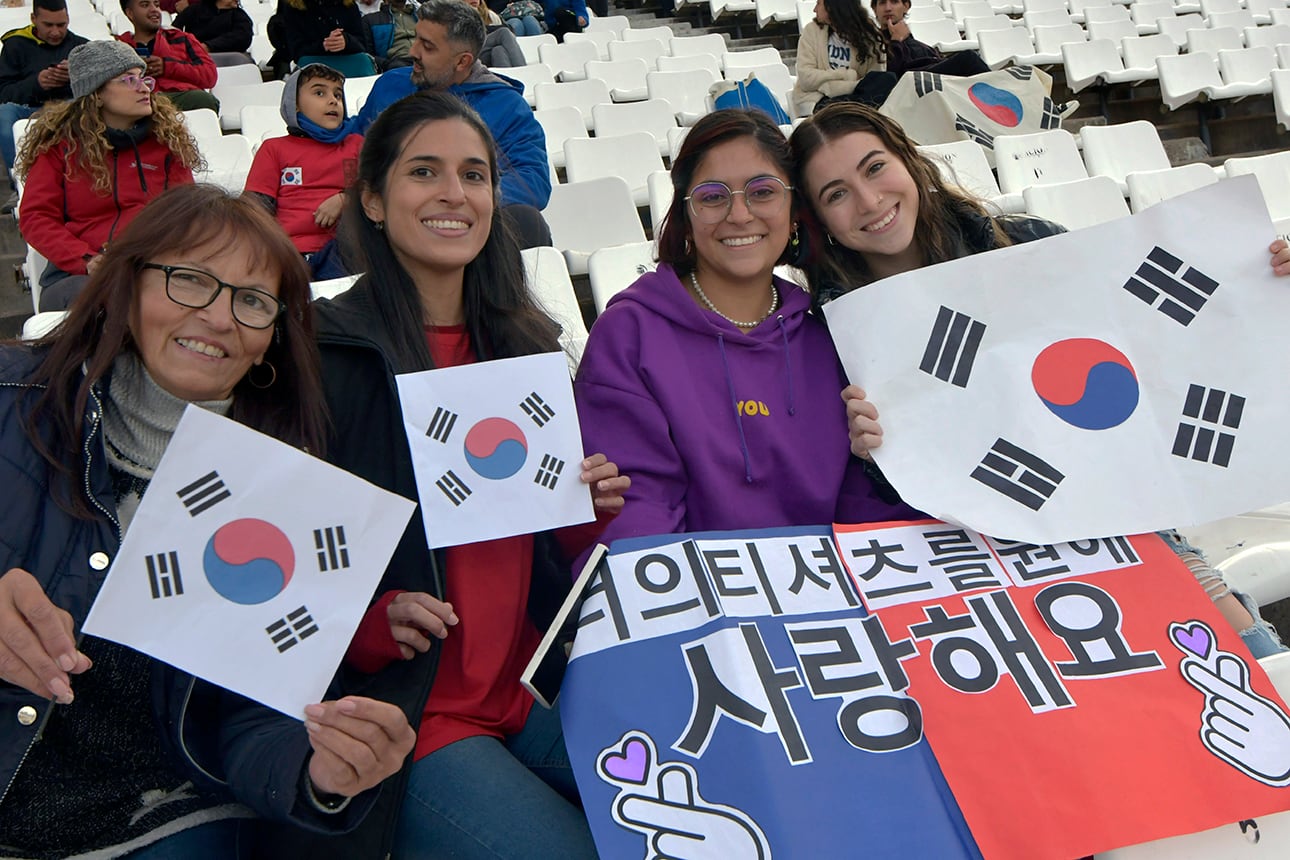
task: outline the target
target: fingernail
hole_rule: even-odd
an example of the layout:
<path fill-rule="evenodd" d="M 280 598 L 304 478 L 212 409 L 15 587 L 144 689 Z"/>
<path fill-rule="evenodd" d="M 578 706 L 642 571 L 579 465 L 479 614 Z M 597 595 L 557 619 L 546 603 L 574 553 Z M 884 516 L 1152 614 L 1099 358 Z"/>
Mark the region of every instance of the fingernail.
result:
<path fill-rule="evenodd" d="M 48 681 L 47 685 L 54 697 L 56 703 L 64 705 L 70 705 L 74 700 L 74 696 L 71 689 L 68 684 L 60 679 L 55 678 Z"/>
<path fill-rule="evenodd" d="M 68 672 L 73 671 L 76 665 L 76 660 L 72 655 L 66 654 L 58 656 L 57 660 L 58 664 L 63 671 Z"/>
<path fill-rule="evenodd" d="M 447 624 L 454 625 L 458 624 L 458 618 L 455 613 L 454 613 L 449 616 Z"/>
<path fill-rule="evenodd" d="M 357 710 L 357 703 L 349 699 L 342 699 L 337 706 L 339 710 L 344 713 L 352 713 Z"/>
<path fill-rule="evenodd" d="M 308 719 L 303 722 L 308 732 L 314 733 L 320 730 L 321 728 L 320 724 Z"/>
<path fill-rule="evenodd" d="M 324 707 L 320 704 L 310 704 L 305 707 L 304 711 L 307 716 L 313 718 L 320 718 L 325 712 Z"/>

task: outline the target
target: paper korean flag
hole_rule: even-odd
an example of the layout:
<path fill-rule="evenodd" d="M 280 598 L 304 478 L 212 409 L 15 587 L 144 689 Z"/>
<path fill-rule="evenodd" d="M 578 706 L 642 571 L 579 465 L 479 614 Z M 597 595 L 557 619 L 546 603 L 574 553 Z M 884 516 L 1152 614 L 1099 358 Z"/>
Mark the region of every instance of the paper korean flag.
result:
<path fill-rule="evenodd" d="M 397 381 L 429 547 L 433 548 L 488 540 L 590 521 L 595 517 L 589 488 L 580 481 L 582 444 L 565 355 L 556 352 L 400 375 Z"/>
<path fill-rule="evenodd" d="M 85 632 L 118 642 L 299 719 L 306 705 L 321 700 L 412 513 L 414 504 L 247 427 L 191 406 L 182 417 L 84 625 Z"/>
<path fill-rule="evenodd" d="M 1290 317 L 1290 280 L 1273 276 L 1266 247 L 1275 235 L 1253 178 L 1240 177 L 1171 200 L 1130 218 L 907 273 L 867 286 L 825 306 L 829 326 L 851 382 L 862 386 L 881 414 L 885 443 L 874 455 L 905 501 L 939 518 L 966 525 L 983 533 L 1041 544 L 1199 524 L 1287 500 L 1290 460 L 1284 453 L 1285 428 L 1290 424 L 1290 399 L 1284 396 L 1284 370 L 1290 358 L 1283 322 Z"/>

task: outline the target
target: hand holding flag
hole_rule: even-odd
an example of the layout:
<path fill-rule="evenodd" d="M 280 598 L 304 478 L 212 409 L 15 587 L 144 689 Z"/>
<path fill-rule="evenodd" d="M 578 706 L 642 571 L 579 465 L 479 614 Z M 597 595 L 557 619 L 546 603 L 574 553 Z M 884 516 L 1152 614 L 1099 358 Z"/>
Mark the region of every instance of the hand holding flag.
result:
<path fill-rule="evenodd" d="M 71 615 L 51 602 L 38 581 L 27 571 L 15 567 L 0 577 L 0 680 L 19 686 L 37 695 L 67 705 L 73 701 L 69 675 L 82 673 L 92 666 L 90 659 L 76 649 Z"/>
<path fill-rule="evenodd" d="M 305 708 L 305 726 L 314 752 L 309 761 L 309 778 L 314 788 L 323 793 L 351 797 L 374 786 L 398 771 L 415 743 L 416 735 L 402 711 L 393 704 L 362 697 L 346 697 L 341 700 L 310 705 Z"/>

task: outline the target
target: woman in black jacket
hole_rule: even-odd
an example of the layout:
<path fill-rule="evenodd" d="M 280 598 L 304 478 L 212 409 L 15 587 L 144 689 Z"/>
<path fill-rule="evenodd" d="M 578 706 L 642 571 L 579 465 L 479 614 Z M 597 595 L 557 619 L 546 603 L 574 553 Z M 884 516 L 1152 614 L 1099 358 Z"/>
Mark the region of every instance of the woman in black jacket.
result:
<path fill-rule="evenodd" d="M 239 0 L 195 0 L 176 16 L 173 23 L 174 27 L 186 31 L 199 40 L 209 53 L 245 53 L 251 44 L 254 26 L 250 16 L 241 8 Z"/>
<path fill-rule="evenodd" d="M 366 53 L 360 10 L 355 0 L 280 0 L 273 19 L 274 29 L 281 37 L 281 42 L 274 38 L 274 45 L 281 53 L 285 48 L 285 55 L 277 58 L 298 62 L 300 57 Z"/>

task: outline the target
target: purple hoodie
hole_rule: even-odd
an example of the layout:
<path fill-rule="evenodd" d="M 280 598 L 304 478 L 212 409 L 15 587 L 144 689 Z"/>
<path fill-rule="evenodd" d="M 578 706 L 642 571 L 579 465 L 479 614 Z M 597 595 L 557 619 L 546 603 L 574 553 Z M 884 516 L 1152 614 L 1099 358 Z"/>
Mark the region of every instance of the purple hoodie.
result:
<path fill-rule="evenodd" d="M 663 264 L 612 299 L 593 327 L 574 384 L 585 449 L 605 453 L 632 482 L 623 511 L 607 528 L 601 541 L 669 533 L 898 520 L 920 516 L 906 505 L 890 505 L 879 498 L 858 459 L 850 455 L 844 404 L 839 395 L 846 381 L 825 326 L 809 313 L 809 296 L 798 286 L 776 278 L 782 305 L 775 315 L 752 330 L 742 330 L 695 303 L 670 267 Z"/>

